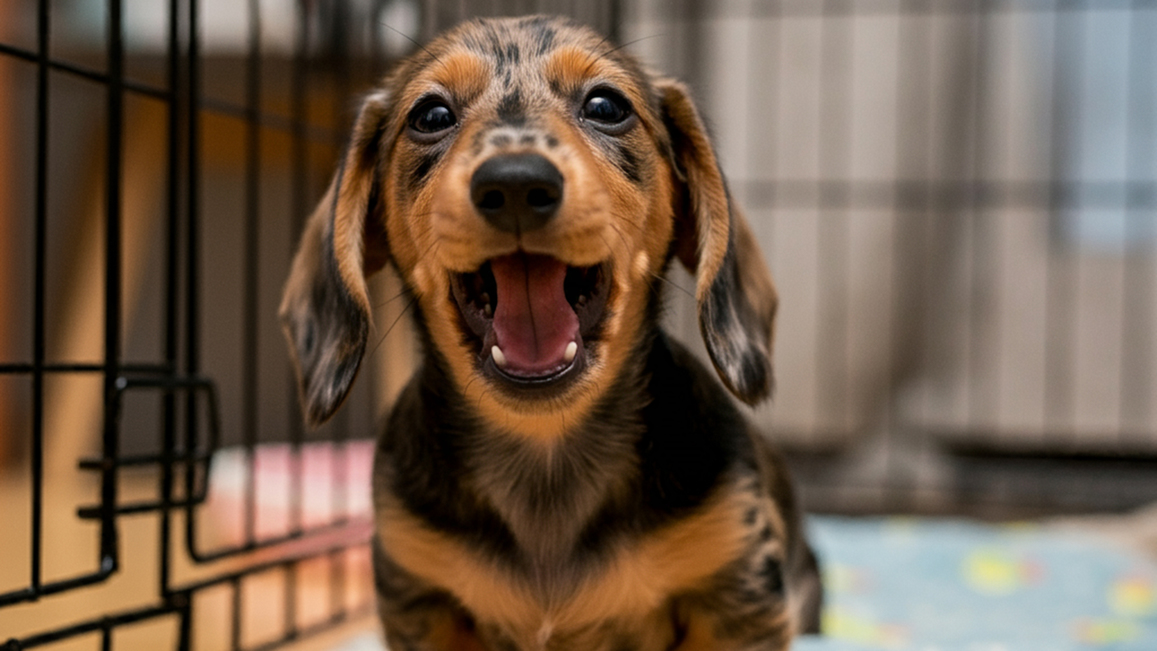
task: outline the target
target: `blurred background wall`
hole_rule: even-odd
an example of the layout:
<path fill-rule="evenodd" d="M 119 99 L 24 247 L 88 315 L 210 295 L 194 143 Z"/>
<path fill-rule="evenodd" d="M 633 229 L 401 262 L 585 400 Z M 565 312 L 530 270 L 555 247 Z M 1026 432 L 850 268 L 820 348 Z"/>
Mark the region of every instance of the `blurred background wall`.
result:
<path fill-rule="evenodd" d="M 957 485 L 975 469 L 961 460 L 987 458 L 995 467 L 1010 459 L 1085 459 L 1091 472 L 1097 459 L 1152 459 L 1157 449 L 1155 398 L 1154 241 L 1157 218 L 1157 13 L 1150 3 L 878 1 L 665 3 L 634 2 L 624 40 L 658 67 L 690 80 L 710 124 L 734 193 L 748 209 L 779 286 L 782 306 L 776 348 L 777 392 L 773 404 L 757 414 L 775 439 L 793 448 L 840 457 L 826 481 L 909 487 L 914 492 Z M 694 339 L 693 305 L 675 295 L 672 327 Z M 1095 472 L 1097 486 L 1114 485 L 1114 475 Z M 1058 485 L 1045 491 L 1080 493 Z M 1153 471 L 1137 468 L 1139 480 Z"/>

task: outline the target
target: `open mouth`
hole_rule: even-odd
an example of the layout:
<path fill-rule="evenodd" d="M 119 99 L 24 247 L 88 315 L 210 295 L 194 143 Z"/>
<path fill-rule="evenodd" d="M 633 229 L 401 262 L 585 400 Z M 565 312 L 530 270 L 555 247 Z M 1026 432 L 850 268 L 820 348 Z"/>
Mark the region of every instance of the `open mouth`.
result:
<path fill-rule="evenodd" d="M 452 283 L 452 293 L 463 319 L 467 338 L 479 347 L 479 363 L 485 373 L 521 387 L 555 386 L 564 380 L 576 377 L 586 365 L 591 346 L 597 340 L 605 309 L 607 294 L 607 274 L 603 264 L 590 267 L 572 267 L 550 256 L 520 252 L 487 261 L 475 272 L 458 275 Z"/>

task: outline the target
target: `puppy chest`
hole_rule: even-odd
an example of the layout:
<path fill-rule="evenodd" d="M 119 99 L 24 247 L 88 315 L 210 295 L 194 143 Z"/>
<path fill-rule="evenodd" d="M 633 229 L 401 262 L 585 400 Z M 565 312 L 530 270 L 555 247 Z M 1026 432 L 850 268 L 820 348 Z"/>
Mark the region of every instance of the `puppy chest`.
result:
<path fill-rule="evenodd" d="M 753 534 L 745 521 L 751 499 L 740 493 L 726 493 L 690 516 L 650 532 L 627 538 L 596 561 L 563 556 L 523 565 L 495 559 L 494 555 L 467 541 L 429 527 L 401 509 L 380 514 L 379 538 L 387 554 L 405 571 L 452 595 L 482 628 L 511 639 L 524 649 L 666 648 L 673 636 L 672 601 L 682 595 L 704 590 L 723 571 L 750 552 Z"/>
<path fill-rule="evenodd" d="M 559 623 L 553 618 L 545 618 L 537 626 L 511 627 L 507 625 L 482 623 L 476 630 L 480 640 L 490 648 L 501 649 L 517 649 L 521 651 L 620 651 L 627 649 L 642 651 L 660 651 L 672 648 L 678 635 L 672 608 L 668 607 L 655 610 L 644 617 L 627 617 L 574 627 Z"/>

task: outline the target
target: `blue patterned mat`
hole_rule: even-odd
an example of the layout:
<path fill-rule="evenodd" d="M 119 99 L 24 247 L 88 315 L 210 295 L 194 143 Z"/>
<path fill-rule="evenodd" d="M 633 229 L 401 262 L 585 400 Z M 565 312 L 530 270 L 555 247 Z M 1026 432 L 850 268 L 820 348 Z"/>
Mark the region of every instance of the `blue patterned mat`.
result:
<path fill-rule="evenodd" d="M 825 637 L 799 639 L 795 651 L 859 651 L 867 649 L 914 651 L 1157 651 L 1157 566 L 1150 559 L 1086 538 L 1029 525 L 990 526 L 964 522 L 909 519 L 866 520 L 815 518 L 810 523 L 813 540 L 826 565 L 825 576 L 828 598 L 824 618 Z"/>

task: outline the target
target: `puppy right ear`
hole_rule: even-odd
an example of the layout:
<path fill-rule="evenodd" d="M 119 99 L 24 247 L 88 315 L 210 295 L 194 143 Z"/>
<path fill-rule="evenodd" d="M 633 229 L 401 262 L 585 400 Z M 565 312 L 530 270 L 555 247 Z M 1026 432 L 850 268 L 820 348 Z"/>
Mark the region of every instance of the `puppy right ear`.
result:
<path fill-rule="evenodd" d="M 304 416 L 309 426 L 316 426 L 330 418 L 344 400 L 360 366 L 372 320 L 366 277 L 384 266 L 389 256 L 378 186 L 388 100 L 383 92 L 367 97 L 358 116 L 347 151 L 323 199 L 307 221 L 283 294 L 279 315 L 295 367 Z"/>
<path fill-rule="evenodd" d="M 676 255 L 696 277 L 696 296 L 698 304 L 700 329 L 705 346 L 721 380 L 734 396 L 753 407 L 770 394 L 773 383 L 771 356 L 778 300 L 775 288 L 752 231 L 738 206 L 731 201 L 722 172 L 704 126 L 685 85 L 669 80 L 659 80 L 656 84 L 664 120 L 671 142 L 671 157 L 686 196 L 677 215 Z"/>

